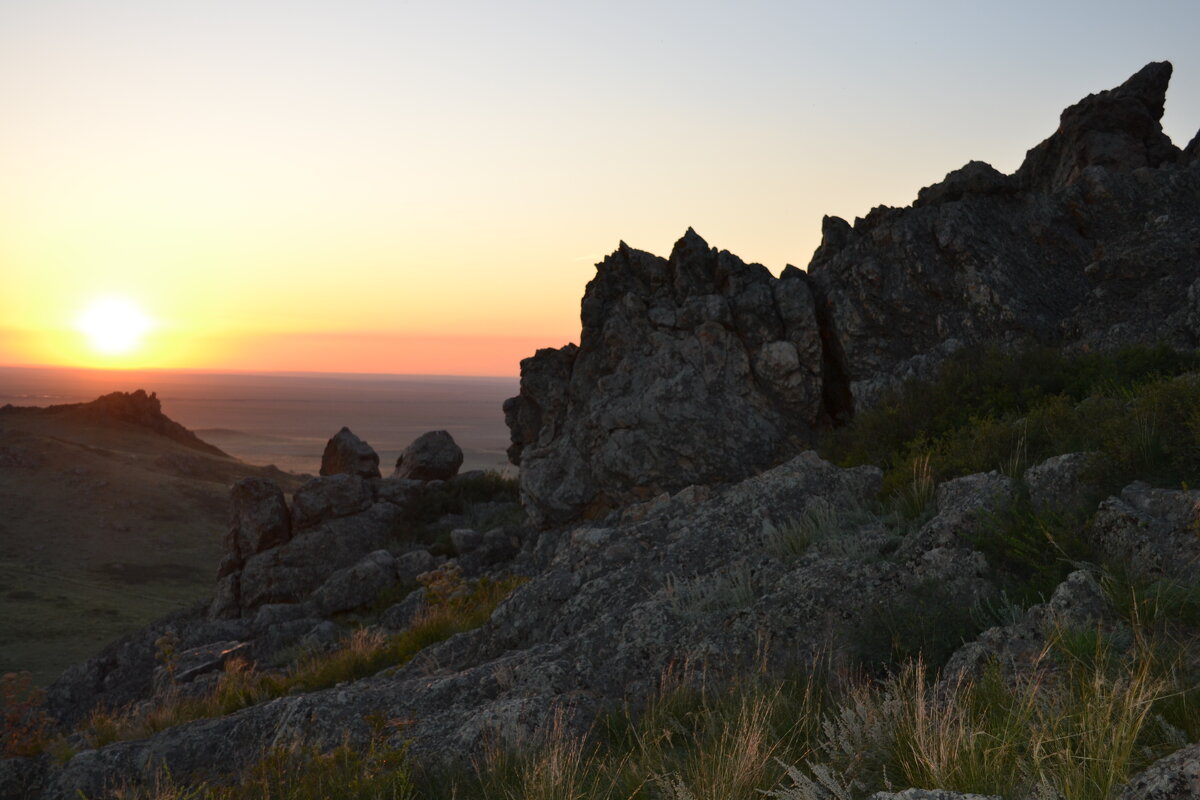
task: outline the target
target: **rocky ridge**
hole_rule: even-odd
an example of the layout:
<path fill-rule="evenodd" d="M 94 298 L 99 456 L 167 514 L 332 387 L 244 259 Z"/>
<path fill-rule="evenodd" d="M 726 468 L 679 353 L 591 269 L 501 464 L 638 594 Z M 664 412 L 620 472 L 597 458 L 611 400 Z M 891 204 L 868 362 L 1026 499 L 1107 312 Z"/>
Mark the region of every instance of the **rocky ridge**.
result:
<path fill-rule="evenodd" d="M 919 192 L 911 208 L 877 208 L 853 223 L 826 216 L 821 243 L 805 272 L 788 266 L 779 277 L 709 246 L 689 229 L 666 260 L 622 245 L 599 265 L 582 301 L 580 345 L 541 350 L 522 363 L 521 393 L 504 406 L 513 441 L 509 457 L 521 466 L 522 497 L 535 522 L 550 524 L 581 516 L 598 516 L 625 503 L 697 483 L 742 479 L 801 450 L 814 431 L 845 420 L 907 378 L 928 377 L 947 355 L 963 348 L 1036 342 L 1093 351 L 1158 341 L 1189 349 L 1200 343 L 1200 168 L 1194 140 L 1183 152 L 1170 143 L 1160 126 L 1171 64 L 1150 63 L 1118 88 L 1088 96 L 1063 112 L 1057 132 L 1029 152 L 1018 172 L 1005 176 L 983 162 L 972 162 Z"/>

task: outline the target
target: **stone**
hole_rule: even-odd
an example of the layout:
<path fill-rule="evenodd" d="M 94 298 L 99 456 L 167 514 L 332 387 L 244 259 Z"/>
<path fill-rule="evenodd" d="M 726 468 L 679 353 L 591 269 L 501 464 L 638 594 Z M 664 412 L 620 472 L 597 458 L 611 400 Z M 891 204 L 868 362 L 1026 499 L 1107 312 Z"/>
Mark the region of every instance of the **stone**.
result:
<path fill-rule="evenodd" d="M 373 492 L 370 484 L 360 476 L 347 474 L 339 474 L 330 476 L 314 478 L 296 490 L 293 497 L 292 516 L 296 530 L 311 528 L 324 521 L 355 514 L 366 510 L 373 503 Z"/>
<path fill-rule="evenodd" d="M 1120 795 L 1120 800 L 1194 800 L 1200 797 L 1200 743 L 1195 743 L 1155 762 L 1148 768 L 1131 779 Z"/>
<path fill-rule="evenodd" d="M 381 477 L 378 455 L 367 443 L 358 437 L 347 427 L 343 427 L 327 443 L 323 453 L 320 470 L 320 476 L 328 476 L 340 474 L 349 474 L 368 479 Z"/>
<path fill-rule="evenodd" d="M 398 583 L 395 558 L 388 550 L 378 550 L 368 554 L 354 564 L 333 573 L 312 595 L 312 601 L 324 614 L 328 615 L 365 606 L 378 598 L 380 594 Z"/>
<path fill-rule="evenodd" d="M 174 677 L 175 683 L 182 684 L 190 682 L 207 673 L 220 670 L 231 657 L 246 652 L 249 646 L 246 642 L 224 640 L 181 651 L 175 657 L 176 664 Z M 166 673 L 165 669 L 160 665 L 159 669 Z"/>
<path fill-rule="evenodd" d="M 397 459 L 394 477 L 426 481 L 447 480 L 455 476 L 463 461 L 463 453 L 450 434 L 444 430 L 426 432 L 409 444 Z"/>
<path fill-rule="evenodd" d="M 226 553 L 236 564 L 248 557 L 284 543 L 291 538 L 291 518 L 281 487 L 268 479 L 256 477 L 246 477 L 234 484 L 230 491 L 231 519 L 230 537 L 226 542 Z"/>
<path fill-rule="evenodd" d="M 1200 490 L 1155 489 L 1144 483 L 1136 482 L 1124 488 L 1119 497 L 1111 497 L 1102 502 L 1092 520 L 1088 535 L 1093 545 L 1108 559 L 1125 563 L 1132 577 L 1148 580 L 1166 578 L 1192 583 L 1196 580 L 1195 566 L 1200 560 Z"/>
<path fill-rule="evenodd" d="M 1025 470 L 1023 479 L 1028 489 L 1030 502 L 1036 510 L 1069 511 L 1080 507 L 1087 501 L 1090 487 L 1086 485 L 1083 476 L 1092 459 L 1092 453 L 1069 453 L 1052 457 Z"/>

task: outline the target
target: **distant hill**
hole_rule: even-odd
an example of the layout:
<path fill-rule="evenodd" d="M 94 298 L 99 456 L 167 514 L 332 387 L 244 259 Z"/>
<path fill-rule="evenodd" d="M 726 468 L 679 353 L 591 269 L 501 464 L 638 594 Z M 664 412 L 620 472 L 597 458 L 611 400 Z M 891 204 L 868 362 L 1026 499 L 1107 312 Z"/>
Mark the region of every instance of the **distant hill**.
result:
<path fill-rule="evenodd" d="M 237 461 L 163 414 L 157 396 L 141 391 L 109 393 L 91 402 L 41 407 L 0 406 L 0 672 L 30 669 L 39 683 L 50 682 L 66 665 L 87 657 L 106 642 L 171 610 L 197 601 L 211 592 L 213 573 L 227 524 L 228 485 L 247 475 L 269 476 L 290 492 L 302 479 L 270 467 L 256 467 Z"/>

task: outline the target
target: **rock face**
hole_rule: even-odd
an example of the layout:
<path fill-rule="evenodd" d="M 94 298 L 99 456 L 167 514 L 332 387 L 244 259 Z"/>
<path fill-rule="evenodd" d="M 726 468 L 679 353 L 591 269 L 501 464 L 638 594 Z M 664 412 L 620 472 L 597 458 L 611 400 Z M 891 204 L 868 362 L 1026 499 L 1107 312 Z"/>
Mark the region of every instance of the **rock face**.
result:
<path fill-rule="evenodd" d="M 951 174 L 941 183 L 922 190 L 911 209 L 877 208 L 853 225 L 827 217 L 822 244 L 808 269 L 839 346 L 836 351 L 856 404 L 870 404 L 900 379 L 928 374 L 949 351 L 964 347 L 1037 341 L 1107 349 L 1138 342 L 1166 342 L 1185 347 L 1196 346 L 1200 332 L 1181 300 L 1197 277 L 1197 247 L 1200 242 L 1200 169 L 1178 167 L 1179 152 L 1162 133 L 1160 124 L 1170 64 L 1150 64 L 1118 88 L 1087 97 L 1064 112 L 1058 132 L 1030 151 L 1017 173 L 1008 177 L 977 161 Z"/>
<path fill-rule="evenodd" d="M 537 521 L 546 523 L 596 514 L 622 504 L 697 483 L 741 479 L 806 446 L 811 427 L 821 415 L 821 344 L 808 279 L 794 268 L 776 280 L 760 265 L 747 265 L 729 253 L 712 249 L 691 229 L 676 244 L 668 260 L 623 245 L 600 265 L 583 298 L 581 344 L 556 350 L 542 350 L 522 363 L 521 395 L 506 402 L 505 413 L 514 439 L 509 458 L 520 464 L 523 500 Z"/>
<path fill-rule="evenodd" d="M 348 427 L 344 427 L 328 441 L 324 451 L 319 474 L 324 477 L 339 474 L 350 474 L 369 479 L 381 477 L 378 455 L 367 443 L 352 433 Z"/>
<path fill-rule="evenodd" d="M 1200 175 L 1193 144 L 1182 154 L 1163 134 L 1160 123 L 1171 64 L 1154 62 L 1115 89 L 1088 97 L 1064 111 L 1058 131 L 1031 151 L 1015 175 L 1003 175 L 983 162 L 972 162 L 922 191 L 910 209 L 878 208 L 853 224 L 829 216 L 807 274 L 790 267 L 779 277 L 709 247 L 690 229 L 665 260 L 623 245 L 600 264 L 583 300 L 580 344 L 540 351 L 522 363 L 521 394 L 504 405 L 513 440 L 509 459 L 521 466 L 522 493 L 531 514 L 541 523 L 562 522 L 693 483 L 741 478 L 802 450 L 812 427 L 843 420 L 907 378 L 928 376 L 947 355 L 962 347 L 1047 342 L 1101 349 L 1160 341 L 1191 348 L 1200 342 Z"/>
<path fill-rule="evenodd" d="M 409 444 L 398 458 L 393 478 L 428 481 L 433 480 L 447 480 L 455 476 L 462 464 L 464 456 L 461 449 L 447 431 L 441 430 L 425 433 Z"/>

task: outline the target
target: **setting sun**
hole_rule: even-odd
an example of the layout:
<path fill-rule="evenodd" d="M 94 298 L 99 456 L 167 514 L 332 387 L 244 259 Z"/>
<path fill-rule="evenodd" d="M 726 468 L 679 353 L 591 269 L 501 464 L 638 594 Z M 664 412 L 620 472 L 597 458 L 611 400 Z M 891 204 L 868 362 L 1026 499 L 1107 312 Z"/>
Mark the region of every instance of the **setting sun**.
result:
<path fill-rule="evenodd" d="M 131 353 L 140 347 L 143 335 L 151 328 L 151 321 L 132 301 L 122 297 L 111 296 L 94 300 L 79 317 L 77 327 L 86 337 L 91 348 L 97 353 L 105 355 L 122 355 Z"/>

